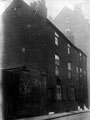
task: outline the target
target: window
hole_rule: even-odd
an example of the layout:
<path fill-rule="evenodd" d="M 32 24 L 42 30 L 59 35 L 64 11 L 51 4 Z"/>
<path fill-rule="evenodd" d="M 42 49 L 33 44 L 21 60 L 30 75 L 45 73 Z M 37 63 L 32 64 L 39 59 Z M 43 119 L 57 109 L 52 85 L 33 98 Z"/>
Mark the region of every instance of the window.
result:
<path fill-rule="evenodd" d="M 72 63 L 68 62 L 68 70 L 71 70 L 71 64 Z"/>
<path fill-rule="evenodd" d="M 86 66 L 86 58 L 87 57 L 83 56 L 84 63 Z"/>
<path fill-rule="evenodd" d="M 27 28 L 30 28 L 32 26 L 29 24 L 28 23 Z"/>
<path fill-rule="evenodd" d="M 66 23 L 68 24 L 69 22 L 69 17 L 68 16 L 64 19 L 66 19 L 65 22 Z"/>
<path fill-rule="evenodd" d="M 18 9 L 16 7 L 12 10 L 16 11 Z"/>
<path fill-rule="evenodd" d="M 55 45 L 59 46 L 58 45 L 58 39 L 59 38 L 55 37 Z"/>
<path fill-rule="evenodd" d="M 75 97 L 77 101 L 79 98 L 79 89 L 77 88 L 75 88 Z"/>
<path fill-rule="evenodd" d="M 81 51 L 79 54 L 80 58 L 80 62 L 81 61 L 82 53 L 81 55 Z"/>
<path fill-rule="evenodd" d="M 80 51 L 79 55 L 82 56 L 81 52 Z"/>
<path fill-rule="evenodd" d="M 83 56 L 84 62 L 86 58 L 84 57 L 86 56 Z"/>
<path fill-rule="evenodd" d="M 65 32 L 67 36 L 68 34 L 70 31 L 70 30 L 71 29 L 67 28 L 66 27 Z"/>
<path fill-rule="evenodd" d="M 71 87 L 71 100 L 75 100 L 75 91 L 74 87 Z"/>
<path fill-rule="evenodd" d="M 56 85 L 56 96 L 57 100 L 61 100 L 62 99 L 61 86 L 62 85 Z"/>
<path fill-rule="evenodd" d="M 82 74 L 80 74 L 80 78 L 82 78 Z"/>
<path fill-rule="evenodd" d="M 82 73 L 82 68 L 80 68 L 80 73 Z"/>
<path fill-rule="evenodd" d="M 78 81 L 79 77 L 79 70 L 77 66 L 76 68 L 76 78 Z"/>
<path fill-rule="evenodd" d="M 66 45 L 68 46 L 68 54 L 72 53 L 71 52 L 71 48 L 70 44 Z"/>
<path fill-rule="evenodd" d="M 59 64 L 60 60 L 59 62 L 59 56 L 55 54 L 55 75 L 59 75 L 59 68 L 60 62 Z"/>
<path fill-rule="evenodd" d="M 67 85 L 64 85 L 63 83 L 62 88 L 62 96 L 63 100 L 67 100 Z"/>
<path fill-rule="evenodd" d="M 59 36 L 55 31 L 55 45 L 59 46 L 58 45 L 58 40 Z"/>
<path fill-rule="evenodd" d="M 59 65 L 59 56 L 55 54 L 55 64 L 58 65 Z"/>
<path fill-rule="evenodd" d="M 12 17 L 16 17 L 17 13 L 17 8 L 16 7 L 11 9 L 11 13 Z"/>
<path fill-rule="evenodd" d="M 68 71 L 68 79 L 71 79 L 71 71 Z"/>
<path fill-rule="evenodd" d="M 71 69 L 71 64 L 72 63 L 68 62 L 68 79 L 71 79 L 71 73 L 72 67 Z"/>
<path fill-rule="evenodd" d="M 55 32 L 55 36 L 58 37 L 60 36 Z"/>
<path fill-rule="evenodd" d="M 76 69 L 76 73 L 79 73 L 79 70 L 77 66 Z"/>
<path fill-rule="evenodd" d="M 86 80 L 86 70 L 84 70 L 84 80 Z"/>
<path fill-rule="evenodd" d="M 84 75 L 86 75 L 86 71 L 84 69 Z"/>
<path fill-rule="evenodd" d="M 82 68 L 80 68 L 80 78 L 82 78 Z"/>
<path fill-rule="evenodd" d="M 59 75 L 59 66 L 57 65 L 55 65 L 55 75 Z"/>
<path fill-rule="evenodd" d="M 77 82 L 79 79 L 79 75 L 77 73 L 76 78 Z"/>

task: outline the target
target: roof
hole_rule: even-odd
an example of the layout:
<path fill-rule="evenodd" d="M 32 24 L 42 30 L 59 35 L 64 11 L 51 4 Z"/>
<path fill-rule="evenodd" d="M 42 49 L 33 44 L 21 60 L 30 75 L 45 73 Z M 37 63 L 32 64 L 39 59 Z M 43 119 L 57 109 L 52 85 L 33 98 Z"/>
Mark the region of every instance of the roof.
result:
<path fill-rule="evenodd" d="M 7 12 L 11 10 L 16 7 L 20 8 L 21 7 L 26 7 L 30 9 L 30 7 L 27 3 L 22 0 L 13 0 L 5 10 L 2 14 L 2 16 Z"/>
<path fill-rule="evenodd" d="M 70 42 L 64 34 L 55 26 L 52 22 L 47 19 L 47 23 L 53 27 L 65 40 L 72 46 L 76 49 L 81 52 L 86 56 L 87 56 L 83 51 Z"/>
<path fill-rule="evenodd" d="M 25 9 L 29 9 L 29 11 L 31 10 L 30 6 L 22 0 L 13 0 L 12 2 L 7 8 L 4 12 L 3 14 L 12 9 L 13 8 L 18 7 L 22 7 L 20 6 L 25 7 L 27 8 Z M 63 38 L 76 49 L 80 51 L 80 49 L 78 48 L 70 42 L 60 30 L 51 22 L 46 18 L 44 19 L 46 19 L 48 24 L 52 26 Z M 67 9 L 67 8 L 68 7 L 64 8 Z M 85 54 L 84 51 L 83 53 Z M 26 11 L 25 10 L 25 12 L 26 12 Z M 29 14 L 30 14 L 31 13 L 29 13 Z"/>

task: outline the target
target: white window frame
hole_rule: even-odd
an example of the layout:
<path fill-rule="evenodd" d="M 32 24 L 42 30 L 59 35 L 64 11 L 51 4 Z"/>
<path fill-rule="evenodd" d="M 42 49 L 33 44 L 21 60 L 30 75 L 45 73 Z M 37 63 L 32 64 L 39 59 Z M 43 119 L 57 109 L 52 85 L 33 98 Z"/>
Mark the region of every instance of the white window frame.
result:
<path fill-rule="evenodd" d="M 55 75 L 59 76 L 57 75 L 59 75 L 59 70 L 60 60 L 59 56 L 55 54 Z"/>
<path fill-rule="evenodd" d="M 59 73 L 59 66 L 57 65 L 55 65 L 55 75 L 57 75 L 58 77 Z"/>
<path fill-rule="evenodd" d="M 59 46 L 58 45 L 58 39 L 55 35 L 55 45 Z"/>
<path fill-rule="evenodd" d="M 71 48 L 70 44 L 67 44 L 68 50 L 68 54 L 71 54 Z"/>
<path fill-rule="evenodd" d="M 71 79 L 72 75 L 72 66 L 71 62 L 68 62 L 68 79 Z"/>
<path fill-rule="evenodd" d="M 81 67 L 80 69 L 80 73 L 84 72 L 83 71 Z"/>
<path fill-rule="evenodd" d="M 55 31 L 55 36 L 59 37 L 58 33 L 56 32 Z"/>
<path fill-rule="evenodd" d="M 60 65 L 60 60 L 59 56 L 55 54 L 55 63 L 56 65 Z"/>
<path fill-rule="evenodd" d="M 82 54 L 82 53 L 80 52 L 79 54 L 81 58 Z"/>
<path fill-rule="evenodd" d="M 68 62 L 68 70 L 72 71 L 70 70 L 72 70 L 72 66 L 71 62 Z"/>

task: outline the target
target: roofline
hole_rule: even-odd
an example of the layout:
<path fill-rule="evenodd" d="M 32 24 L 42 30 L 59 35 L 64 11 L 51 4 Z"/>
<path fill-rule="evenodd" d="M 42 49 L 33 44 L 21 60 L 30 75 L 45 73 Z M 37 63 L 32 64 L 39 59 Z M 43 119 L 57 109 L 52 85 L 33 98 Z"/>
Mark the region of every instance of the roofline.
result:
<path fill-rule="evenodd" d="M 62 13 L 65 8 L 68 8 L 68 10 L 74 11 L 66 5 L 61 9 L 61 10 L 56 16 L 53 20 L 54 20 Z"/>
<path fill-rule="evenodd" d="M 11 2 L 5 9 L 1 15 L 2 17 L 4 14 L 4 12 L 5 14 L 10 6 L 10 4 L 11 6 L 14 1 L 15 0 L 13 0 Z M 27 4 L 24 0 L 20 0 L 23 2 L 29 7 L 30 7 L 29 4 Z"/>
<path fill-rule="evenodd" d="M 67 37 L 54 25 L 48 18 L 47 20 L 47 24 L 48 22 L 51 26 L 52 24 L 53 29 L 54 27 L 58 33 L 61 34 L 62 37 L 70 44 L 76 49 L 79 51 L 80 51 L 86 56 L 87 56 L 81 49 L 77 47 L 69 41 Z"/>

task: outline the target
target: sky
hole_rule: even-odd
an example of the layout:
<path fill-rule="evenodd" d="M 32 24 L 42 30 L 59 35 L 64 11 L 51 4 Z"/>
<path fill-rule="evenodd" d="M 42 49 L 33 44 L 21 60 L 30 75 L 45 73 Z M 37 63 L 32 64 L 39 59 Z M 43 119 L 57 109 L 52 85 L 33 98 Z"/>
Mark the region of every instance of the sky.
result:
<path fill-rule="evenodd" d="M 48 9 L 48 16 L 50 16 L 54 18 L 56 18 L 54 17 L 58 15 L 57 14 L 61 11 L 64 6 L 68 6 L 69 8 L 74 9 L 74 7 L 77 3 L 78 4 L 81 6 L 83 13 L 84 14 L 86 18 L 90 20 L 90 0 L 44 0 L 46 1 L 46 5 Z M 1 15 L 4 9 L 10 4 L 12 0 L 5 0 L 7 1 L 3 0 L 5 1 L 0 0 L 0 15 Z M 39 1 L 37 0 L 23 0 L 27 2 L 26 3 L 30 4 L 30 2 L 35 1 Z"/>

